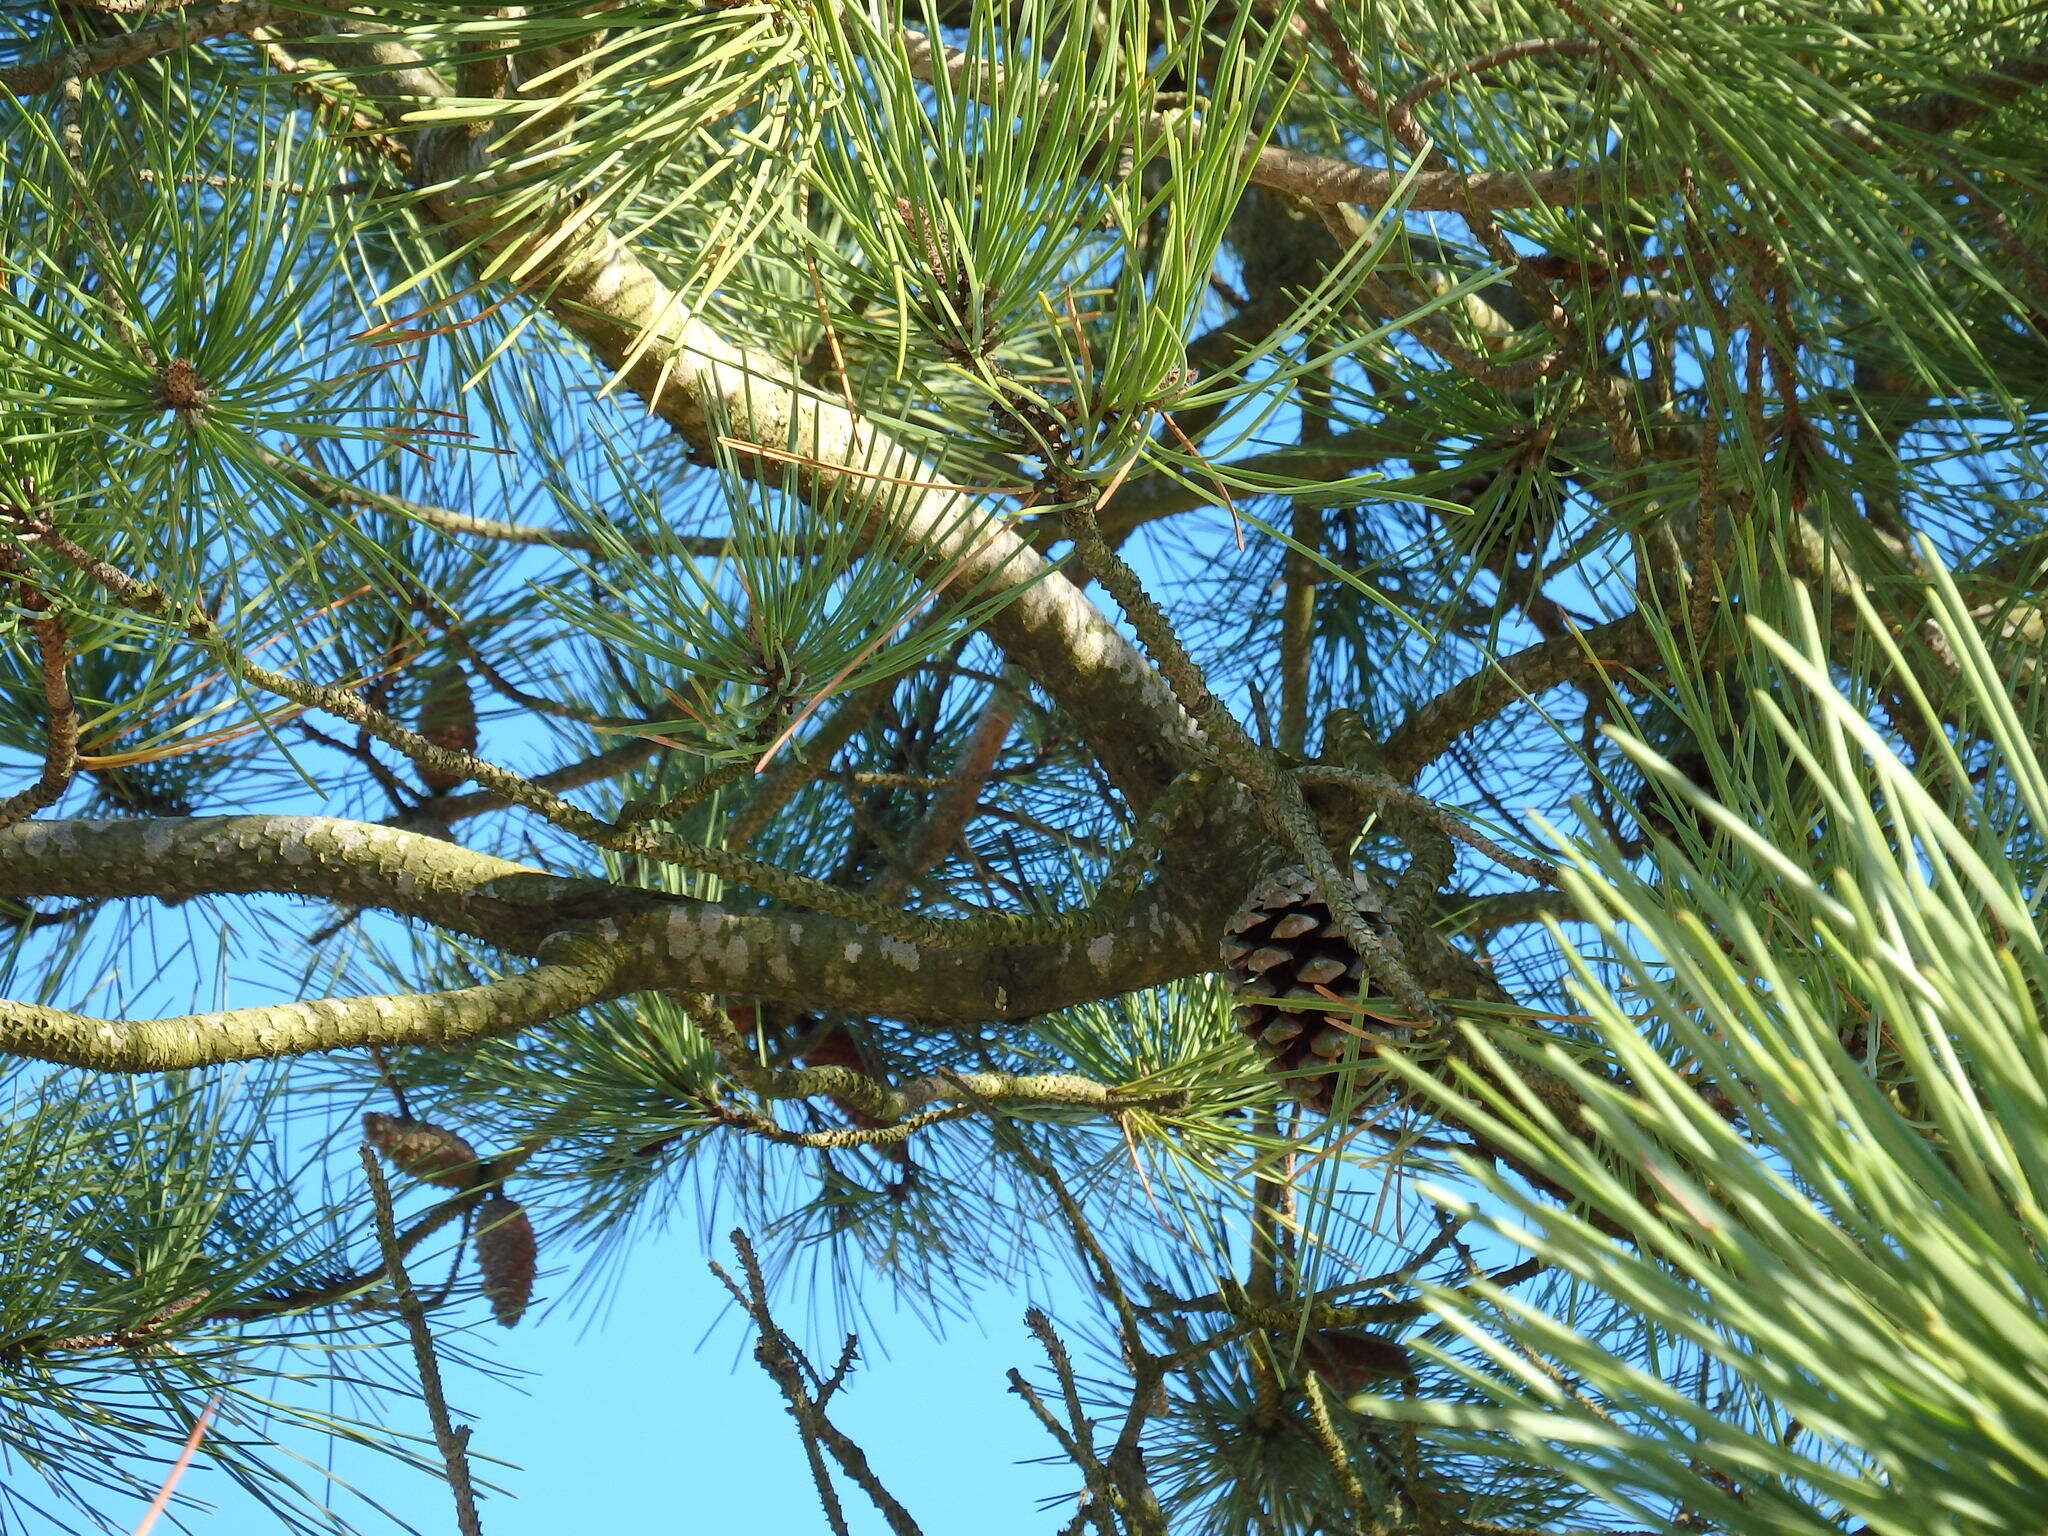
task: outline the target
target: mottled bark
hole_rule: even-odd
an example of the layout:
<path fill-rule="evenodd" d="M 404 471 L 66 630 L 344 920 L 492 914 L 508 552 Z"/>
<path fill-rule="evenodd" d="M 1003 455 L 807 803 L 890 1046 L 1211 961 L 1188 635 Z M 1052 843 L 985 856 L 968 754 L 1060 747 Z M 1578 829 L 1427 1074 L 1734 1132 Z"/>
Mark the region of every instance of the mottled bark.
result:
<path fill-rule="evenodd" d="M 931 948 L 876 934 L 855 923 L 807 912 L 733 912 L 714 904 L 596 880 L 557 877 L 422 835 L 376 825 L 317 817 L 243 816 L 178 819 L 37 822 L 0 833 L 0 897 L 79 895 L 181 899 L 207 894 L 291 895 L 392 912 L 485 940 L 510 955 L 548 957 L 551 936 L 574 935 L 603 949 L 605 977 L 584 995 L 534 989 L 500 997 L 520 1011 L 513 1029 L 594 1001 L 662 987 L 718 992 L 825 1009 L 862 1009 L 938 1025 L 1015 1019 L 1212 969 L 1217 931 L 1242 892 L 1231 878 L 1186 879 L 1141 896 L 1111 933 L 1048 943 Z M 138 1065 L 135 1051 L 180 1049 L 190 1061 L 441 1038 L 474 1038 L 498 1031 L 479 1023 L 465 994 L 432 994 L 424 1011 L 401 1017 L 388 1000 L 335 1000 L 282 1006 L 313 1010 L 301 1016 L 264 1008 L 147 1025 L 118 1025 L 43 1008 L 0 1016 L 0 1049 L 86 1065 Z M 263 1052 L 228 1047 L 259 1032 L 273 1043 Z M 115 1040 L 108 1030 L 144 1030 L 148 1046 Z M 1213 827 L 1195 840 L 1228 849 Z M 215 1041 L 211 1056 L 193 1042 Z"/>

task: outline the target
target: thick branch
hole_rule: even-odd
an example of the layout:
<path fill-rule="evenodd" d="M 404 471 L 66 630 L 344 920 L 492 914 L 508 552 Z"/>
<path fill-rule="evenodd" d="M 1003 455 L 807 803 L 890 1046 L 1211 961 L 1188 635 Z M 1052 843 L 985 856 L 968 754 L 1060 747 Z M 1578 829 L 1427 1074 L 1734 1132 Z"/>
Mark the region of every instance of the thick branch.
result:
<path fill-rule="evenodd" d="M 366 1046 L 449 1046 L 500 1036 L 570 1013 L 609 993 L 617 956 L 603 947 L 570 942 L 570 952 L 530 970 L 473 987 L 424 994 L 317 999 L 142 1021 L 115 1021 L 28 1003 L 0 1000 L 0 1053 L 100 1071 L 155 1072 Z"/>
<path fill-rule="evenodd" d="M 522 252 L 534 260 L 521 281 L 660 417 L 701 448 L 718 439 L 772 449 L 757 462 L 741 451 L 741 465 L 779 475 L 796 466 L 797 489 L 813 503 L 916 552 L 932 581 L 1010 599 L 986 624 L 987 631 L 1075 721 L 1114 780 L 1141 810 L 1195 759 L 1193 734 L 1162 681 L 1117 627 L 994 513 L 955 488 L 913 450 L 807 386 L 776 361 L 733 345 L 693 315 L 626 244 L 595 225 L 551 245 L 531 219 L 515 219 L 511 201 L 493 188 L 477 142 L 462 133 L 417 138 L 418 179 L 448 188 L 419 205 L 452 239 L 507 258 Z M 448 89 L 428 72 L 409 65 L 388 37 L 308 40 L 325 55 L 351 67 L 381 68 L 398 94 L 441 95 Z"/>
<path fill-rule="evenodd" d="M 1137 898 L 1113 930 L 1090 937 L 1032 943 L 929 948 L 877 934 L 855 923 L 808 912 L 746 912 L 605 881 L 553 876 L 417 833 L 318 817 L 245 816 L 183 819 L 30 822 L 0 834 L 0 896 L 190 897 L 209 894 L 286 894 L 393 912 L 484 939 L 510 954 L 537 955 L 549 934 L 574 927 L 618 951 L 618 968 L 600 998 L 665 987 L 714 992 L 821 1009 L 850 1008 L 932 1023 L 1012 1020 L 1215 969 L 1215 936 L 1242 893 L 1227 879 L 1168 878 Z M 1210 813 L 1194 815 L 1190 837 L 1213 846 L 1229 846 Z"/>

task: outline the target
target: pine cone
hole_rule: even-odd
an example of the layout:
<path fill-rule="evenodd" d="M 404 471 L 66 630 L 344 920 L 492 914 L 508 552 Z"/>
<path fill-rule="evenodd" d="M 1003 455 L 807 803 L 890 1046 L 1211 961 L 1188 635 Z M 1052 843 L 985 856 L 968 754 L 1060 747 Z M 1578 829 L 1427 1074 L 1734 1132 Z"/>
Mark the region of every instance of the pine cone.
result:
<path fill-rule="evenodd" d="M 480 1154 L 464 1138 L 436 1123 L 367 1112 L 363 1119 L 365 1137 L 392 1165 L 413 1178 L 445 1188 L 461 1190 L 472 1187 L 482 1170 Z"/>
<path fill-rule="evenodd" d="M 478 725 L 470 683 L 460 667 L 450 662 L 433 673 L 426 686 L 417 721 L 418 734 L 442 749 L 474 754 L 479 743 Z M 423 765 L 416 765 L 421 782 L 431 793 L 443 795 L 465 781 L 466 776 L 446 774 Z"/>
<path fill-rule="evenodd" d="M 493 1195 L 480 1204 L 475 1214 L 475 1253 L 482 1286 L 498 1324 L 510 1328 L 521 1319 L 531 1299 L 536 1275 L 537 1242 L 531 1223 L 521 1204 L 502 1195 Z"/>
<path fill-rule="evenodd" d="M 839 1023 L 827 1021 L 808 1033 L 799 1043 L 796 1054 L 806 1067 L 836 1066 L 871 1076 L 875 1075 L 873 1063 L 855 1035 Z M 832 1101 L 853 1126 L 873 1130 L 888 1123 L 835 1096 Z"/>
<path fill-rule="evenodd" d="M 1341 1396 L 1348 1397 L 1363 1392 L 1382 1381 L 1413 1377 L 1417 1371 L 1409 1352 L 1401 1344 L 1377 1334 L 1328 1328 L 1303 1339 L 1299 1360 L 1303 1368 L 1313 1370 Z"/>
<path fill-rule="evenodd" d="M 1220 952 L 1239 1003 L 1234 1017 L 1276 1075 L 1289 1079 L 1295 1096 L 1304 1107 L 1330 1114 L 1339 1080 L 1331 1064 L 1360 1059 L 1368 1033 L 1399 1037 L 1405 1028 L 1397 1021 L 1330 1005 L 1359 999 L 1365 968 L 1363 959 L 1340 932 L 1306 868 L 1288 867 L 1259 884 L 1228 924 Z M 1367 921 L 1377 934 L 1393 932 L 1378 912 L 1366 911 Z M 1367 984 L 1366 997 L 1384 995 Z"/>

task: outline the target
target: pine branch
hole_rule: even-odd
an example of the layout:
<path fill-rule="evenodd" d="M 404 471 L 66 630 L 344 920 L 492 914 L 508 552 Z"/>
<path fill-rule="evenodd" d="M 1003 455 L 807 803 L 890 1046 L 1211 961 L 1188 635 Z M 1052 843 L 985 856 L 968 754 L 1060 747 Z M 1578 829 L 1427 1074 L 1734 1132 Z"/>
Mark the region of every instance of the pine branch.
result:
<path fill-rule="evenodd" d="M 69 680 L 70 648 L 67 628 L 44 595 L 22 583 L 17 587 L 16 602 L 31 615 L 29 626 L 35 637 L 44 707 L 44 762 L 36 782 L 0 801 L 0 832 L 56 803 L 70 785 L 78 765 L 79 722 Z M 0 558 L 0 569 L 10 562 Z"/>
<path fill-rule="evenodd" d="M 56 89 L 66 80 L 85 79 L 218 38 L 240 34 L 271 24 L 285 9 L 262 0 L 231 0 L 223 4 L 185 10 L 156 24 L 59 51 L 40 59 L 0 68 L 0 90 L 26 98 Z"/>
<path fill-rule="evenodd" d="M 601 229 L 584 228 L 538 252 L 532 215 L 489 187 L 478 166 L 452 162 L 420 168 L 423 182 L 447 186 L 421 204 L 451 241 L 484 254 L 532 253 L 521 282 L 664 420 L 706 452 L 720 435 L 735 443 L 782 445 L 769 466 L 740 454 L 742 471 L 782 470 L 789 461 L 808 467 L 800 487 L 809 498 L 921 552 L 926 571 L 953 584 L 1010 599 L 987 620 L 987 631 L 1075 721 L 1110 774 L 1142 810 L 1189 764 L 1192 744 L 1163 684 L 1116 627 L 1006 525 L 957 489 L 939 489 L 943 478 L 913 450 L 808 386 L 779 363 L 736 346 L 688 310 L 626 244 Z M 444 96 L 447 88 L 406 58 L 404 49 L 365 28 L 354 38 L 308 37 L 304 46 L 326 57 L 403 76 L 403 95 Z M 447 154 L 477 150 L 467 139 L 435 142 Z"/>
<path fill-rule="evenodd" d="M 159 1072 L 241 1061 L 372 1046 L 449 1046 L 502 1036 L 573 1012 L 613 994 L 619 956 L 609 948 L 564 939 L 548 952 L 558 955 L 529 970 L 473 987 L 415 994 L 316 999 L 149 1020 L 116 1021 L 18 1001 L 0 1000 L 0 1054 L 107 1072 Z"/>
<path fill-rule="evenodd" d="M 467 751 L 446 746 L 396 721 L 349 687 L 311 683 L 257 664 L 235 646 L 204 611 L 192 606 L 176 616 L 186 637 L 208 649 L 236 679 L 299 705 L 336 715 L 450 782 L 472 780 L 594 847 L 709 873 L 734 884 L 751 887 L 815 911 L 859 923 L 881 935 L 934 947 L 960 947 L 1006 938 L 1022 942 L 1067 937 L 1094 937 L 1116 926 L 1154 848 L 1143 837 L 1133 841 L 1087 907 L 1049 914 L 985 913 L 966 919 L 939 919 L 903 911 L 888 901 L 813 879 L 717 845 L 700 843 L 642 826 L 604 820 L 525 777 Z M 137 612 L 156 618 L 172 611 L 164 594 L 83 548 L 43 518 L 17 517 L 26 537 L 88 575 Z M 1168 792 L 1153 807 L 1162 821 L 1176 813 L 1181 801 Z"/>
<path fill-rule="evenodd" d="M 93 898 L 287 894 L 410 916 L 531 956 L 551 931 L 597 923 L 619 967 L 604 997 L 675 987 L 830 1009 L 877 1011 L 928 1022 L 1012 1020 L 1210 970 L 1217 964 L 1213 938 L 1238 895 L 1227 883 L 1211 880 L 1140 892 L 1114 926 L 1102 933 L 1028 943 L 985 943 L 926 950 L 841 920 L 809 914 L 745 912 L 602 880 L 561 878 L 416 833 L 326 817 L 252 816 L 28 822 L 0 833 L 0 897 L 67 896 Z"/>
<path fill-rule="evenodd" d="M 1690 178 L 1730 174 L 1732 168 L 1704 156 L 1695 164 L 1675 161 L 1468 172 L 1452 170 L 1426 171 L 1406 182 L 1401 169 L 1373 167 L 1275 145 L 1246 142 L 1252 184 L 1324 204 L 1354 204 L 1374 209 L 1388 206 L 1400 192 L 1403 206 L 1415 212 L 1491 213 L 1516 209 L 1616 201 L 1678 191 Z M 1913 101 L 1863 118 L 1839 117 L 1815 125 L 1819 141 L 1834 137 L 1849 145 L 1892 151 L 1916 138 L 1950 133 L 2048 83 L 2048 50 L 2034 48 Z M 981 81 L 984 99 L 993 95 L 994 71 L 921 32 L 906 28 L 897 35 L 914 77 L 930 83 L 942 68 L 959 88 Z M 1200 131 L 1186 115 L 1155 113 L 1142 120 L 1140 137 L 1191 136 Z M 1410 91 L 1410 106 L 1450 80 L 1505 61 L 1489 54 L 1463 64 L 1446 77 L 1428 76 Z M 1548 51 L 1593 52 L 1597 44 L 1585 39 L 1539 39 L 1516 45 L 1525 49 L 1545 45 Z"/>
<path fill-rule="evenodd" d="M 1483 667 L 1415 709 L 1389 734 L 1380 754 L 1386 775 L 1399 782 L 1409 782 L 1471 729 L 1525 699 L 1535 697 L 1563 682 L 1650 667 L 1659 659 L 1653 631 L 1640 614 L 1631 613 L 1589 629 L 1539 642 Z"/>

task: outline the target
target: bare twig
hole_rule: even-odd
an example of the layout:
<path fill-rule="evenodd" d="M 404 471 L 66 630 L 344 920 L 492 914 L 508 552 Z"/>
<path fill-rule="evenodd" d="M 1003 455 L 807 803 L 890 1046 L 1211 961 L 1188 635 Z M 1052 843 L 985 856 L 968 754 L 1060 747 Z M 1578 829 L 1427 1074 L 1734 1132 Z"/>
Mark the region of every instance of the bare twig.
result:
<path fill-rule="evenodd" d="M 218 1406 L 222 1391 L 217 1388 L 209 1396 L 195 1420 L 176 1458 L 166 1474 L 156 1494 L 135 1527 L 132 1536 L 149 1536 L 157 1521 L 168 1507 L 178 1485 L 191 1465 Z"/>
<path fill-rule="evenodd" d="M 21 96 L 41 94 L 58 87 L 65 78 L 87 78 L 220 37 L 246 32 L 266 25 L 281 8 L 260 0 L 232 0 L 228 3 L 184 11 L 157 24 L 0 69 L 0 89 Z"/>
<path fill-rule="evenodd" d="M 36 616 L 29 621 L 38 649 L 40 677 L 46 712 L 44 761 L 37 782 L 0 801 L 0 830 L 13 825 L 55 803 L 72 782 L 78 762 L 78 719 L 68 679 L 69 650 L 68 634 L 63 622 L 52 614 L 48 599 L 24 583 L 18 587 L 17 600 L 20 606 Z"/>
<path fill-rule="evenodd" d="M 372 1196 L 376 1232 L 396 1306 L 410 1337 L 420 1384 L 455 1505 L 458 1530 L 465 1536 L 482 1536 L 467 1452 L 470 1426 L 455 1427 L 446 1401 L 432 1333 L 424 1312 L 404 1265 L 404 1256 L 398 1240 L 390 1192 L 373 1149 L 367 1143 L 359 1150 Z"/>
<path fill-rule="evenodd" d="M 1067 1425 L 1063 1428 L 1016 1369 L 1008 1373 L 1012 1391 L 1025 1401 L 1081 1473 L 1088 1492 L 1082 1511 L 1105 1536 L 1116 1536 L 1112 1514 L 1119 1502 L 1113 1477 L 1095 1449 L 1093 1424 L 1084 1410 L 1078 1379 L 1068 1350 L 1045 1313 L 1035 1305 L 1026 1311 L 1024 1323 L 1046 1352 L 1067 1411 Z"/>
<path fill-rule="evenodd" d="M 1018 712 L 1013 696 L 1026 686 L 1022 670 L 1013 666 L 1006 671 L 1005 685 L 991 693 L 964 744 L 955 772 L 906 847 L 902 861 L 889 867 L 872 885 L 869 893 L 883 900 L 896 900 L 938 862 L 967 826 L 978 808 L 980 791 L 1008 739 Z"/>
<path fill-rule="evenodd" d="M 895 1536 L 923 1536 L 916 1522 L 879 1480 L 860 1447 L 836 1427 L 822 1409 L 822 1389 L 815 1396 L 810 1383 L 823 1381 L 799 1348 L 774 1320 L 757 1255 L 745 1232 L 736 1230 L 731 1235 L 745 1284 L 739 1284 L 715 1261 L 710 1267 L 758 1329 L 755 1357 L 780 1390 L 807 1447 L 820 1447 L 871 1500 Z M 812 1461 L 829 1516 L 836 1504 L 820 1462 Z"/>

